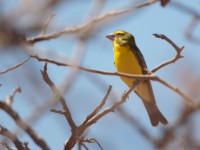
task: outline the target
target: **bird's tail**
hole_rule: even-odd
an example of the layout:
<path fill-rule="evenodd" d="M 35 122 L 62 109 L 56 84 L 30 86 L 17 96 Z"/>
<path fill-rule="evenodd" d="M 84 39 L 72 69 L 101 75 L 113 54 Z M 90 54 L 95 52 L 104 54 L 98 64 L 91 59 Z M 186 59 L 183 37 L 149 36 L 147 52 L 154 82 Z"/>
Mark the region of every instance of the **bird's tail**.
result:
<path fill-rule="evenodd" d="M 156 104 L 149 102 L 143 101 L 144 104 L 149 116 L 151 123 L 153 126 L 157 126 L 160 121 L 162 124 L 168 124 L 168 122 L 161 112 L 160 111 L 158 107 L 157 108 Z"/>

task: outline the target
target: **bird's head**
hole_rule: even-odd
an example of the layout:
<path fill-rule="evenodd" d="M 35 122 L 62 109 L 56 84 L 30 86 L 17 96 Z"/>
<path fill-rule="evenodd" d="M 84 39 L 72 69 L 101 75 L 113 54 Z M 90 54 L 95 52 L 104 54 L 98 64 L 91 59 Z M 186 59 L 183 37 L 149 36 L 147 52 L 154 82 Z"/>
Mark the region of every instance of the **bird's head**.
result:
<path fill-rule="evenodd" d="M 106 36 L 106 37 L 112 41 L 114 43 L 121 45 L 129 45 L 131 46 L 135 44 L 135 40 L 133 35 L 125 31 L 121 30 L 118 30 L 114 32 Z"/>

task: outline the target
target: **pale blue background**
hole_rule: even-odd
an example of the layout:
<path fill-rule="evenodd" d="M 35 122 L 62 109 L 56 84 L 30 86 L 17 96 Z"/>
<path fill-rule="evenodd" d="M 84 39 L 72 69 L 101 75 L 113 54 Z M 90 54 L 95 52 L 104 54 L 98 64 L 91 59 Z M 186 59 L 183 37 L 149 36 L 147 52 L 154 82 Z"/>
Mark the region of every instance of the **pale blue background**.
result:
<path fill-rule="evenodd" d="M 170 4 L 166 7 L 162 8 L 158 2 L 150 6 L 142 8 L 133 13 L 129 13 L 118 17 L 114 17 L 104 24 L 97 26 L 97 30 L 90 39 L 86 41 L 85 53 L 82 65 L 87 67 L 94 68 L 99 70 L 114 71 L 112 45 L 110 41 L 104 37 L 110 33 L 117 29 L 122 29 L 131 33 L 135 36 L 137 44 L 144 56 L 149 68 L 152 69 L 160 63 L 174 56 L 175 50 L 166 42 L 153 36 L 152 33 L 160 33 L 164 34 L 174 41 L 179 46 L 185 45 L 185 49 L 182 53 L 185 57 L 174 64 L 168 66 L 158 71 L 156 74 L 165 80 L 178 87 L 188 95 L 187 85 L 189 86 L 191 78 L 186 81 L 185 74 L 189 73 L 194 77 L 198 78 L 200 74 L 199 66 L 200 62 L 199 44 L 195 44 L 187 40 L 184 35 L 184 31 L 191 19 L 192 15 L 176 9 Z M 42 69 L 44 63 L 38 63 L 36 60 L 32 59 L 23 66 L 9 73 L 0 76 L 0 83 L 3 85 L 0 88 L 0 99 L 4 99 L 17 84 L 22 87 L 22 93 L 16 95 L 13 107 L 20 115 L 22 118 L 26 118 L 32 113 L 33 107 L 31 106 L 41 105 L 43 100 L 49 92 L 49 88 L 42 80 L 39 69 Z M 137 149 L 153 149 L 152 145 L 139 134 L 137 130 L 124 121 L 117 113 L 111 113 L 101 119 L 91 127 L 86 138 L 96 138 L 105 150 L 111 149 L 120 150 L 124 149 L 128 150 Z M 112 85 L 114 90 L 119 97 L 127 87 L 118 77 L 107 76 L 81 72 L 76 81 L 67 93 L 64 95 L 67 100 L 75 121 L 78 125 L 92 109 L 100 102 L 107 89 L 101 89 L 87 78 L 87 76 L 96 77 L 100 79 L 105 86 Z M 70 129 L 64 117 L 56 114 L 50 113 L 48 109 L 45 114 L 42 114 L 40 118 L 36 120 L 32 126 L 47 142 L 53 150 L 62 149 L 64 141 L 67 139 L 70 133 Z M 91 1 L 62 1 L 62 5 L 57 6 L 53 11 L 56 15 L 53 19 L 50 28 L 47 32 L 51 32 L 51 26 L 57 26 L 53 30 L 61 29 L 65 27 L 69 27 L 83 22 L 91 5 Z M 166 87 L 156 82 L 152 82 L 155 95 L 159 108 L 169 121 L 169 126 L 171 125 L 178 114 L 182 104 L 181 97 Z M 76 43 L 76 36 L 69 34 L 53 40 L 37 43 L 34 47 L 36 52 L 47 51 L 52 51 L 52 56 L 55 52 L 68 57 L 71 55 Z M 133 92 L 125 103 L 121 107 L 129 111 L 154 137 L 159 136 L 161 128 L 166 128 L 160 124 L 157 128 L 152 127 L 149 121 L 146 111 L 138 97 Z M 27 56 L 25 53 L 19 49 L 2 51 L 6 49 L 1 48 L 0 61 L 0 71 L 20 61 Z M 57 84 L 66 76 L 66 68 L 52 65 L 49 65 L 49 73 L 53 81 Z M 115 0 L 108 0 L 101 13 L 108 11 L 126 7 L 131 1 L 116 2 Z M 4 112 L 0 111 L 0 124 L 11 130 L 16 126 L 14 122 Z M 15 8 L 19 1 L 2 2 L 2 11 L 5 15 Z M 182 3 L 195 10 L 199 11 L 200 1 L 198 0 L 189 1 L 185 0 L 179 0 L 178 2 Z M 23 134 L 20 138 L 22 140 L 28 140 L 30 148 L 38 149 L 27 136 Z M 90 149 L 99 149 L 96 144 L 87 144 Z M 38 77 L 38 81 L 31 81 L 31 74 Z M 198 27 L 193 34 L 200 36 L 200 28 Z M 29 73 L 23 73 L 23 67 L 29 67 Z M 33 87 L 34 82 L 41 82 L 39 87 Z M 18 22 L 19 26 L 26 26 L 26 22 Z M 32 37 L 38 33 L 33 33 Z M 41 90 L 47 92 L 40 93 Z M 195 134 L 199 135 L 199 131 Z"/>

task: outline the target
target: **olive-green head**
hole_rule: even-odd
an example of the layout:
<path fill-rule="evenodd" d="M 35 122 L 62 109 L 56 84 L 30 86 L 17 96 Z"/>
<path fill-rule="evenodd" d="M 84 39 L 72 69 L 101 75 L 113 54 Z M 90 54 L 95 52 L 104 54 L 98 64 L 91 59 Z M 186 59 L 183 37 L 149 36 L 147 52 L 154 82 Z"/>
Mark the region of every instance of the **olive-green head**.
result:
<path fill-rule="evenodd" d="M 106 37 L 112 41 L 114 43 L 121 45 L 125 45 L 134 46 L 135 44 L 135 40 L 133 35 L 125 31 L 121 30 L 118 30 L 114 32 L 106 36 Z"/>

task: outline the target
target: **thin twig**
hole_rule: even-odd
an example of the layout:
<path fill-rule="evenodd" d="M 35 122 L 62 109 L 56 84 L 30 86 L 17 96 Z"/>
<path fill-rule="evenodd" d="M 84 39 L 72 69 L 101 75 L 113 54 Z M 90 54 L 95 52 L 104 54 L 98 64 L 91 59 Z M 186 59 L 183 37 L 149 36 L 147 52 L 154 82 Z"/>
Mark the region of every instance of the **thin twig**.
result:
<path fill-rule="evenodd" d="M 199 44 L 200 42 L 200 37 L 195 37 L 197 36 L 192 35 L 192 32 L 198 24 L 196 24 L 200 22 L 200 15 L 199 11 L 198 11 L 194 9 L 188 5 L 183 5 L 185 4 L 177 1 L 171 1 L 171 5 L 169 5 L 176 8 L 176 10 L 179 10 L 183 12 L 184 13 L 188 13 L 186 14 L 192 15 L 192 18 L 185 30 L 185 32 L 186 38 L 192 42 L 197 43 L 195 44 Z"/>
<path fill-rule="evenodd" d="M 8 105 L 12 104 L 14 97 L 15 96 L 17 92 L 21 92 L 21 88 L 18 86 L 14 89 L 13 89 L 12 93 L 8 96 L 7 97 L 5 100 L 5 101 Z"/>
<path fill-rule="evenodd" d="M 10 139 L 14 144 L 17 148 L 17 149 L 21 150 L 25 150 L 25 149 L 22 142 L 19 140 L 17 136 L 7 129 L 5 128 L 1 125 L 0 126 L 0 135 L 4 136 Z"/>
<path fill-rule="evenodd" d="M 107 114 L 111 112 L 115 112 L 113 111 L 123 103 L 125 102 L 128 96 L 132 91 L 139 83 L 140 82 L 139 80 L 135 80 L 132 86 L 124 93 L 123 94 L 120 100 L 117 101 L 112 105 L 106 108 L 94 116 L 89 120 L 88 120 L 86 124 L 85 120 L 76 128 L 75 132 L 72 133 L 69 139 L 65 142 L 63 150 L 68 150 L 73 148 L 76 143 L 77 139 L 77 137 L 80 137 L 88 128 L 89 127 L 93 124 L 95 123 L 101 118 Z M 98 104 L 97 108 L 99 106 Z"/>
<path fill-rule="evenodd" d="M 66 112 L 62 110 L 51 109 L 50 111 L 55 113 L 65 115 Z"/>
<path fill-rule="evenodd" d="M 84 150 L 89 150 L 89 148 L 82 142 L 80 142 L 79 145 L 83 147 L 84 148 L 86 149 Z"/>
<path fill-rule="evenodd" d="M 43 71 L 41 69 L 42 77 L 43 75 L 43 80 L 48 84 L 52 91 L 58 99 L 62 106 L 64 111 L 64 115 L 70 126 L 72 130 L 73 131 L 76 127 L 76 125 L 72 118 L 71 113 L 65 101 L 65 100 L 60 93 L 53 82 L 52 82 L 47 73 L 47 63 L 45 63 Z"/>
<path fill-rule="evenodd" d="M 73 131 L 69 139 L 65 141 L 64 147 L 63 149 L 65 150 L 72 149 L 77 142 L 78 138 L 82 136 L 82 135 L 89 126 L 86 125 L 96 114 L 99 110 L 105 103 L 111 91 L 111 87 L 110 85 L 104 97 L 100 103 L 100 104 L 96 106 L 96 107 L 80 125 L 76 128 L 74 132 Z"/>
<path fill-rule="evenodd" d="M 25 63 L 31 58 L 29 57 L 27 58 L 26 58 L 21 62 L 16 65 L 13 66 L 5 70 L 1 71 L 0 70 L 0 75 L 3 74 L 4 74 L 10 71 L 19 67 Z"/>
<path fill-rule="evenodd" d="M 106 108 L 100 112 L 94 117 L 90 119 L 86 125 L 86 128 L 93 124 L 102 117 L 107 114 L 111 112 L 115 112 L 113 111 L 123 103 L 125 102 L 128 96 L 139 83 L 139 80 L 135 80 L 132 86 L 125 92 L 123 94 L 120 100 L 116 101 L 115 103 L 110 106 Z"/>
<path fill-rule="evenodd" d="M 161 83 L 167 87 L 171 89 L 181 96 L 186 104 L 190 106 L 194 107 L 198 106 L 192 101 L 194 100 L 191 99 L 181 91 L 181 90 L 167 82 L 163 80 L 159 77 L 155 77 L 158 78 L 154 81 L 157 81 Z"/>
<path fill-rule="evenodd" d="M 40 34 L 41 37 L 43 35 L 46 34 L 46 30 L 49 24 L 55 15 L 56 14 L 51 14 L 48 18 L 44 25 L 43 29 Z"/>
<path fill-rule="evenodd" d="M 139 4 L 135 6 L 132 6 L 128 8 L 119 10 L 110 11 L 105 13 L 90 20 L 82 24 L 78 25 L 63 29 L 63 30 L 58 31 L 48 34 L 42 35 L 42 36 L 40 35 L 36 37 L 26 39 L 27 42 L 33 44 L 40 41 L 54 39 L 52 38 L 56 38 L 64 34 L 69 33 L 75 33 L 83 30 L 88 27 L 88 26 L 93 25 L 99 22 L 107 19 L 108 18 L 121 15 L 135 10 L 140 8 L 143 7 L 150 5 L 158 1 L 159 0 L 150 0 L 143 3 Z"/>
<path fill-rule="evenodd" d="M 127 74 L 119 72 L 113 72 L 98 70 L 84 67 L 80 66 L 78 66 L 71 64 L 63 63 L 52 60 L 50 60 L 46 58 L 39 58 L 39 57 L 35 55 L 33 56 L 29 56 L 38 59 L 40 61 L 42 61 L 52 63 L 61 66 L 67 66 L 80 69 L 81 70 L 88 72 L 100 74 L 105 75 L 120 76 L 129 78 L 140 79 L 145 79 L 157 81 L 161 83 L 174 91 L 182 97 L 187 100 L 192 102 L 192 100 L 187 96 L 179 89 L 168 83 L 157 76 L 153 74 L 143 75 L 137 75 Z M 153 70 L 154 72 L 171 63 L 172 63 L 171 60 L 162 63 L 154 69 Z"/>
<path fill-rule="evenodd" d="M 197 36 L 193 35 L 195 28 L 197 28 L 197 26 L 200 22 L 200 15 L 198 16 L 192 16 L 192 19 L 191 20 L 185 29 L 185 35 L 188 40 L 193 42 L 194 43 L 199 44 L 200 42 L 200 37 L 195 37 Z"/>
<path fill-rule="evenodd" d="M 83 123 L 84 124 L 86 124 L 93 116 L 97 114 L 98 111 L 99 113 L 99 110 L 103 107 L 105 103 L 108 98 L 108 97 L 110 94 L 112 88 L 111 84 L 108 89 L 106 94 L 100 104 L 87 116 Z"/>
<path fill-rule="evenodd" d="M 44 150 L 50 150 L 50 149 L 46 142 L 32 129 L 29 125 L 22 120 L 18 113 L 13 110 L 10 106 L 11 105 L 9 105 L 2 101 L 0 101 L 0 109 L 4 110 L 9 116 L 13 118 L 17 125 L 27 133 L 31 138 L 31 140 L 32 138 L 34 142 Z"/>
<path fill-rule="evenodd" d="M 180 115 L 179 115 L 174 123 L 175 124 L 173 124 L 167 128 L 163 129 L 163 133 L 162 137 L 161 137 L 154 139 L 154 145 L 159 149 L 164 149 L 167 145 L 168 144 L 176 138 L 175 134 L 180 128 L 182 126 L 189 122 L 189 120 L 192 114 L 198 110 L 200 109 L 200 103 L 198 103 L 196 107 L 189 107 L 186 105 L 181 111 Z"/>
<path fill-rule="evenodd" d="M 72 133 L 72 134 L 69 139 L 65 142 L 64 146 L 64 150 L 66 150 L 70 149 L 75 145 L 77 138 L 78 137 L 79 137 L 84 133 L 87 128 L 96 122 L 101 118 L 107 114 L 111 112 L 115 112 L 113 111 L 123 103 L 125 102 L 128 96 L 132 91 L 138 84 L 139 82 L 137 79 L 130 88 L 124 93 L 123 94 L 120 100 L 115 102 L 114 104 L 109 107 L 106 108 L 94 116 L 89 120 L 88 120 L 86 124 L 85 120 L 83 121 L 77 129 L 77 132 Z M 97 108 L 99 106 L 98 104 Z"/>
<path fill-rule="evenodd" d="M 32 150 L 28 148 L 28 141 L 24 141 L 26 142 L 23 142 L 23 144 L 25 148 L 25 150 Z"/>
<path fill-rule="evenodd" d="M 176 62 L 178 59 L 183 58 L 183 55 L 182 57 L 181 53 L 184 48 L 184 46 L 180 47 L 179 47 L 171 40 L 166 36 L 162 34 L 153 34 L 155 37 L 160 38 L 167 41 L 167 42 L 173 46 L 176 51 L 176 55 L 172 58 L 160 64 L 151 71 L 152 72 L 154 73 L 155 72 L 161 68 L 172 63 Z"/>
<path fill-rule="evenodd" d="M 30 57 L 35 58 L 39 61 L 46 62 L 58 65 L 59 66 L 66 66 L 74 68 L 88 72 L 100 74 L 105 75 L 120 76 L 129 78 L 142 79 L 150 79 L 154 80 L 156 78 L 152 75 L 135 75 L 122 73 L 118 72 L 114 72 L 104 71 L 88 68 L 80 66 L 74 65 L 75 64 L 64 63 L 52 60 L 46 58 L 42 58 L 36 55 L 30 55 Z"/>
<path fill-rule="evenodd" d="M 196 108 L 194 107 L 197 107 L 197 105 L 193 102 L 194 101 L 185 94 L 183 93 L 185 92 L 183 92 L 178 88 L 172 85 L 164 80 L 157 76 L 156 75 L 156 79 L 153 81 L 156 81 L 164 85 L 175 92 L 183 98 L 183 100 L 188 106 Z"/>
<path fill-rule="evenodd" d="M 78 137 L 77 137 L 80 143 L 86 142 L 89 143 L 95 143 L 102 149 L 100 150 L 104 150 L 103 149 L 100 143 L 94 138 L 86 139 Z"/>
<path fill-rule="evenodd" d="M 190 15 L 192 15 L 196 16 L 200 18 L 200 14 L 197 8 L 196 10 L 193 8 L 188 6 L 191 6 L 189 5 L 183 5 L 185 4 L 178 1 L 171 1 L 171 5 L 170 6 L 174 7 L 179 10 Z"/>
<path fill-rule="evenodd" d="M 71 64 L 68 64 L 59 62 L 52 60 L 47 59 L 45 58 L 41 58 L 37 56 L 29 56 L 38 59 L 38 61 L 42 61 L 52 63 L 61 66 L 68 66 L 89 72 L 107 75 L 119 76 L 123 76 L 129 78 L 141 79 L 145 79 L 154 80 L 159 82 L 163 84 L 177 93 L 184 98 L 185 102 L 191 106 L 193 106 L 192 100 L 188 97 L 181 91 L 177 88 L 168 83 L 160 78 L 154 75 L 152 72 L 154 72 L 160 69 L 165 66 L 170 64 L 174 62 L 180 58 L 182 58 L 181 53 L 184 47 L 179 48 L 177 45 L 164 35 L 157 34 L 154 36 L 161 38 L 165 40 L 172 45 L 175 49 L 177 53 L 175 57 L 161 64 L 152 70 L 149 75 L 135 75 L 125 74 L 117 72 L 110 72 L 93 69 L 88 68 Z M 105 109 L 98 113 L 100 108 L 97 106 L 96 110 L 98 110 L 98 111 L 94 111 L 93 110 L 93 115 L 89 116 L 89 120 L 87 117 L 85 122 L 85 119 L 82 124 L 76 128 L 76 132 L 72 132 L 72 133 L 69 139 L 65 142 L 64 149 L 65 150 L 72 148 L 76 143 L 77 137 L 81 136 L 86 129 L 97 121 L 102 117 L 108 113 L 113 111 L 126 100 L 126 95 L 124 99 L 123 97 L 125 96 L 122 96 L 121 100 L 118 101 L 109 107 Z M 132 90 L 133 89 L 129 89 L 125 94 L 125 95 L 130 93 Z M 102 103 L 102 105 L 101 108 L 103 105 Z"/>
<path fill-rule="evenodd" d="M 8 150 L 12 150 L 10 149 L 14 150 L 14 148 L 12 148 L 6 143 L 4 141 L 0 141 L 0 145 L 1 145 L 8 149 Z M 16 148 L 15 150 L 17 150 Z"/>

